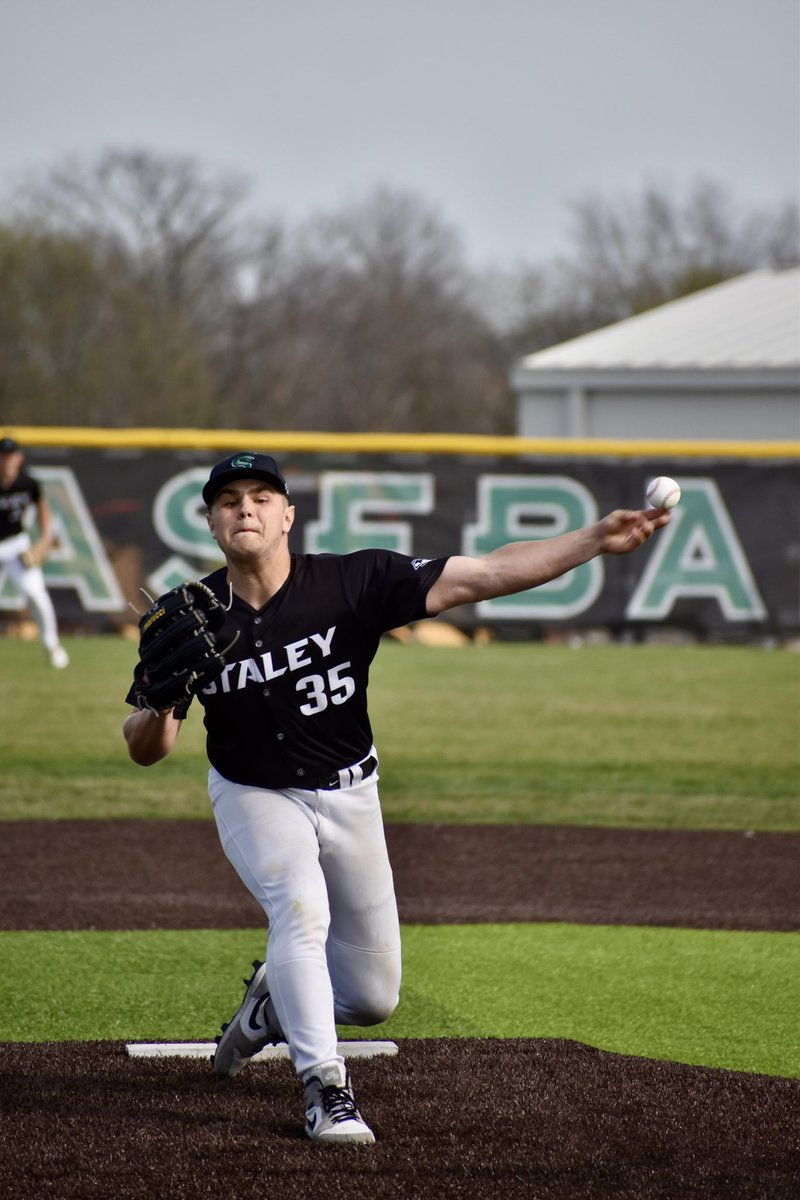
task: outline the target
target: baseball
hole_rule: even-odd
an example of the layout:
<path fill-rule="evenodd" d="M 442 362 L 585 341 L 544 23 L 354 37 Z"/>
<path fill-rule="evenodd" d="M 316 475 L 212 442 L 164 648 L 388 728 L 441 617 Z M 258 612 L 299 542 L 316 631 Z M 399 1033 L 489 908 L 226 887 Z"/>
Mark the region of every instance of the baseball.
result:
<path fill-rule="evenodd" d="M 681 499 L 681 490 L 679 485 L 674 479 L 662 476 L 652 479 L 647 485 L 645 493 L 646 501 L 652 508 L 663 509 L 673 509 Z"/>

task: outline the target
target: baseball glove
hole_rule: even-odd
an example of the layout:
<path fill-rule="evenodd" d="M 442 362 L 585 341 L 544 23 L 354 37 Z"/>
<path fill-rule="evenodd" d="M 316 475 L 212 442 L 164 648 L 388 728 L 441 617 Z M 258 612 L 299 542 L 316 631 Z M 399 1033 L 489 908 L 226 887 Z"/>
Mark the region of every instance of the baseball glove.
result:
<path fill-rule="evenodd" d="M 208 587 L 198 581 L 190 581 L 162 595 L 140 618 L 139 662 L 134 673 L 134 693 L 139 708 L 160 712 L 188 700 L 199 690 L 221 674 L 225 666 L 224 654 L 217 649 L 216 635 L 225 620 L 225 610 Z"/>
<path fill-rule="evenodd" d="M 41 542 L 36 542 L 27 549 L 21 552 L 20 557 L 24 566 L 27 568 L 42 566 L 48 557 L 48 549 L 47 545 Z"/>

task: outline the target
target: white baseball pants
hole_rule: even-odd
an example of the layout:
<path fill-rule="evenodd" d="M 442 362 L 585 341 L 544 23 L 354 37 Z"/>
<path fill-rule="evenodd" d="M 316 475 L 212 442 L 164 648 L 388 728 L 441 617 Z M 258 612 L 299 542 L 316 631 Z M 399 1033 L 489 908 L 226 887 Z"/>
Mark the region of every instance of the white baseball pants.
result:
<path fill-rule="evenodd" d="M 28 533 L 24 532 L 0 541 L 0 563 L 6 570 L 11 580 L 29 604 L 39 629 L 41 641 L 49 653 L 59 644 L 57 622 L 54 607 L 46 587 L 42 569 L 38 566 L 26 567 L 20 558 L 20 554 L 31 547 L 31 539 Z"/>
<path fill-rule="evenodd" d="M 364 782 L 335 790 L 263 789 L 233 783 L 210 768 L 209 792 L 223 850 L 250 892 L 264 909 L 269 923 L 266 960 L 269 989 L 298 1075 L 320 1064 L 338 1060 L 336 1023 L 364 1026 L 378 1023 L 389 1018 L 398 1003 L 401 974 L 400 927 L 378 796 L 377 772 Z"/>

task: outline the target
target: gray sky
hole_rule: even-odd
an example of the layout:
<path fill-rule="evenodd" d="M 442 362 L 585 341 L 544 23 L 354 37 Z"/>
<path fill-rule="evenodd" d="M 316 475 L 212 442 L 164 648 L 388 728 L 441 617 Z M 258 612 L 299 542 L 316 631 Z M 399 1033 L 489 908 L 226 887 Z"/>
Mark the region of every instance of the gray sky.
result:
<path fill-rule="evenodd" d="M 194 155 L 211 171 L 236 170 L 252 180 L 254 210 L 295 220 L 364 196 L 378 182 L 410 189 L 432 204 L 460 233 L 472 264 L 504 266 L 550 258 L 566 245 L 567 201 L 590 192 L 634 195 L 650 181 L 682 194 L 702 175 L 726 186 L 743 207 L 772 206 L 800 192 L 800 0 L 78 0 L 0 0 L 0 191 L 22 170 L 50 165 L 67 154 L 93 155 L 108 146 Z"/>

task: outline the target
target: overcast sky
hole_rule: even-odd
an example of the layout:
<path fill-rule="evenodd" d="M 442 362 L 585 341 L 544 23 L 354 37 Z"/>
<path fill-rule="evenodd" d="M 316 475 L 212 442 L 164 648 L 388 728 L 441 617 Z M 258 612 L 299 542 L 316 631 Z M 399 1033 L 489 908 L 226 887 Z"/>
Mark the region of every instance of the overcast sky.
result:
<path fill-rule="evenodd" d="M 282 215 L 292 221 L 359 198 L 380 182 L 408 189 L 429 201 L 460 234 L 472 264 L 504 266 L 549 259 L 567 244 L 567 202 L 591 192 L 634 195 L 651 181 L 682 195 L 700 176 L 723 183 L 744 208 L 776 205 L 800 192 L 800 0 L 0 0 L 0 191 L 21 171 L 49 165 L 69 154 L 91 156 L 108 147 L 193 155 L 211 170 L 243 172 L 253 183 L 251 207 L 267 216 Z"/>

